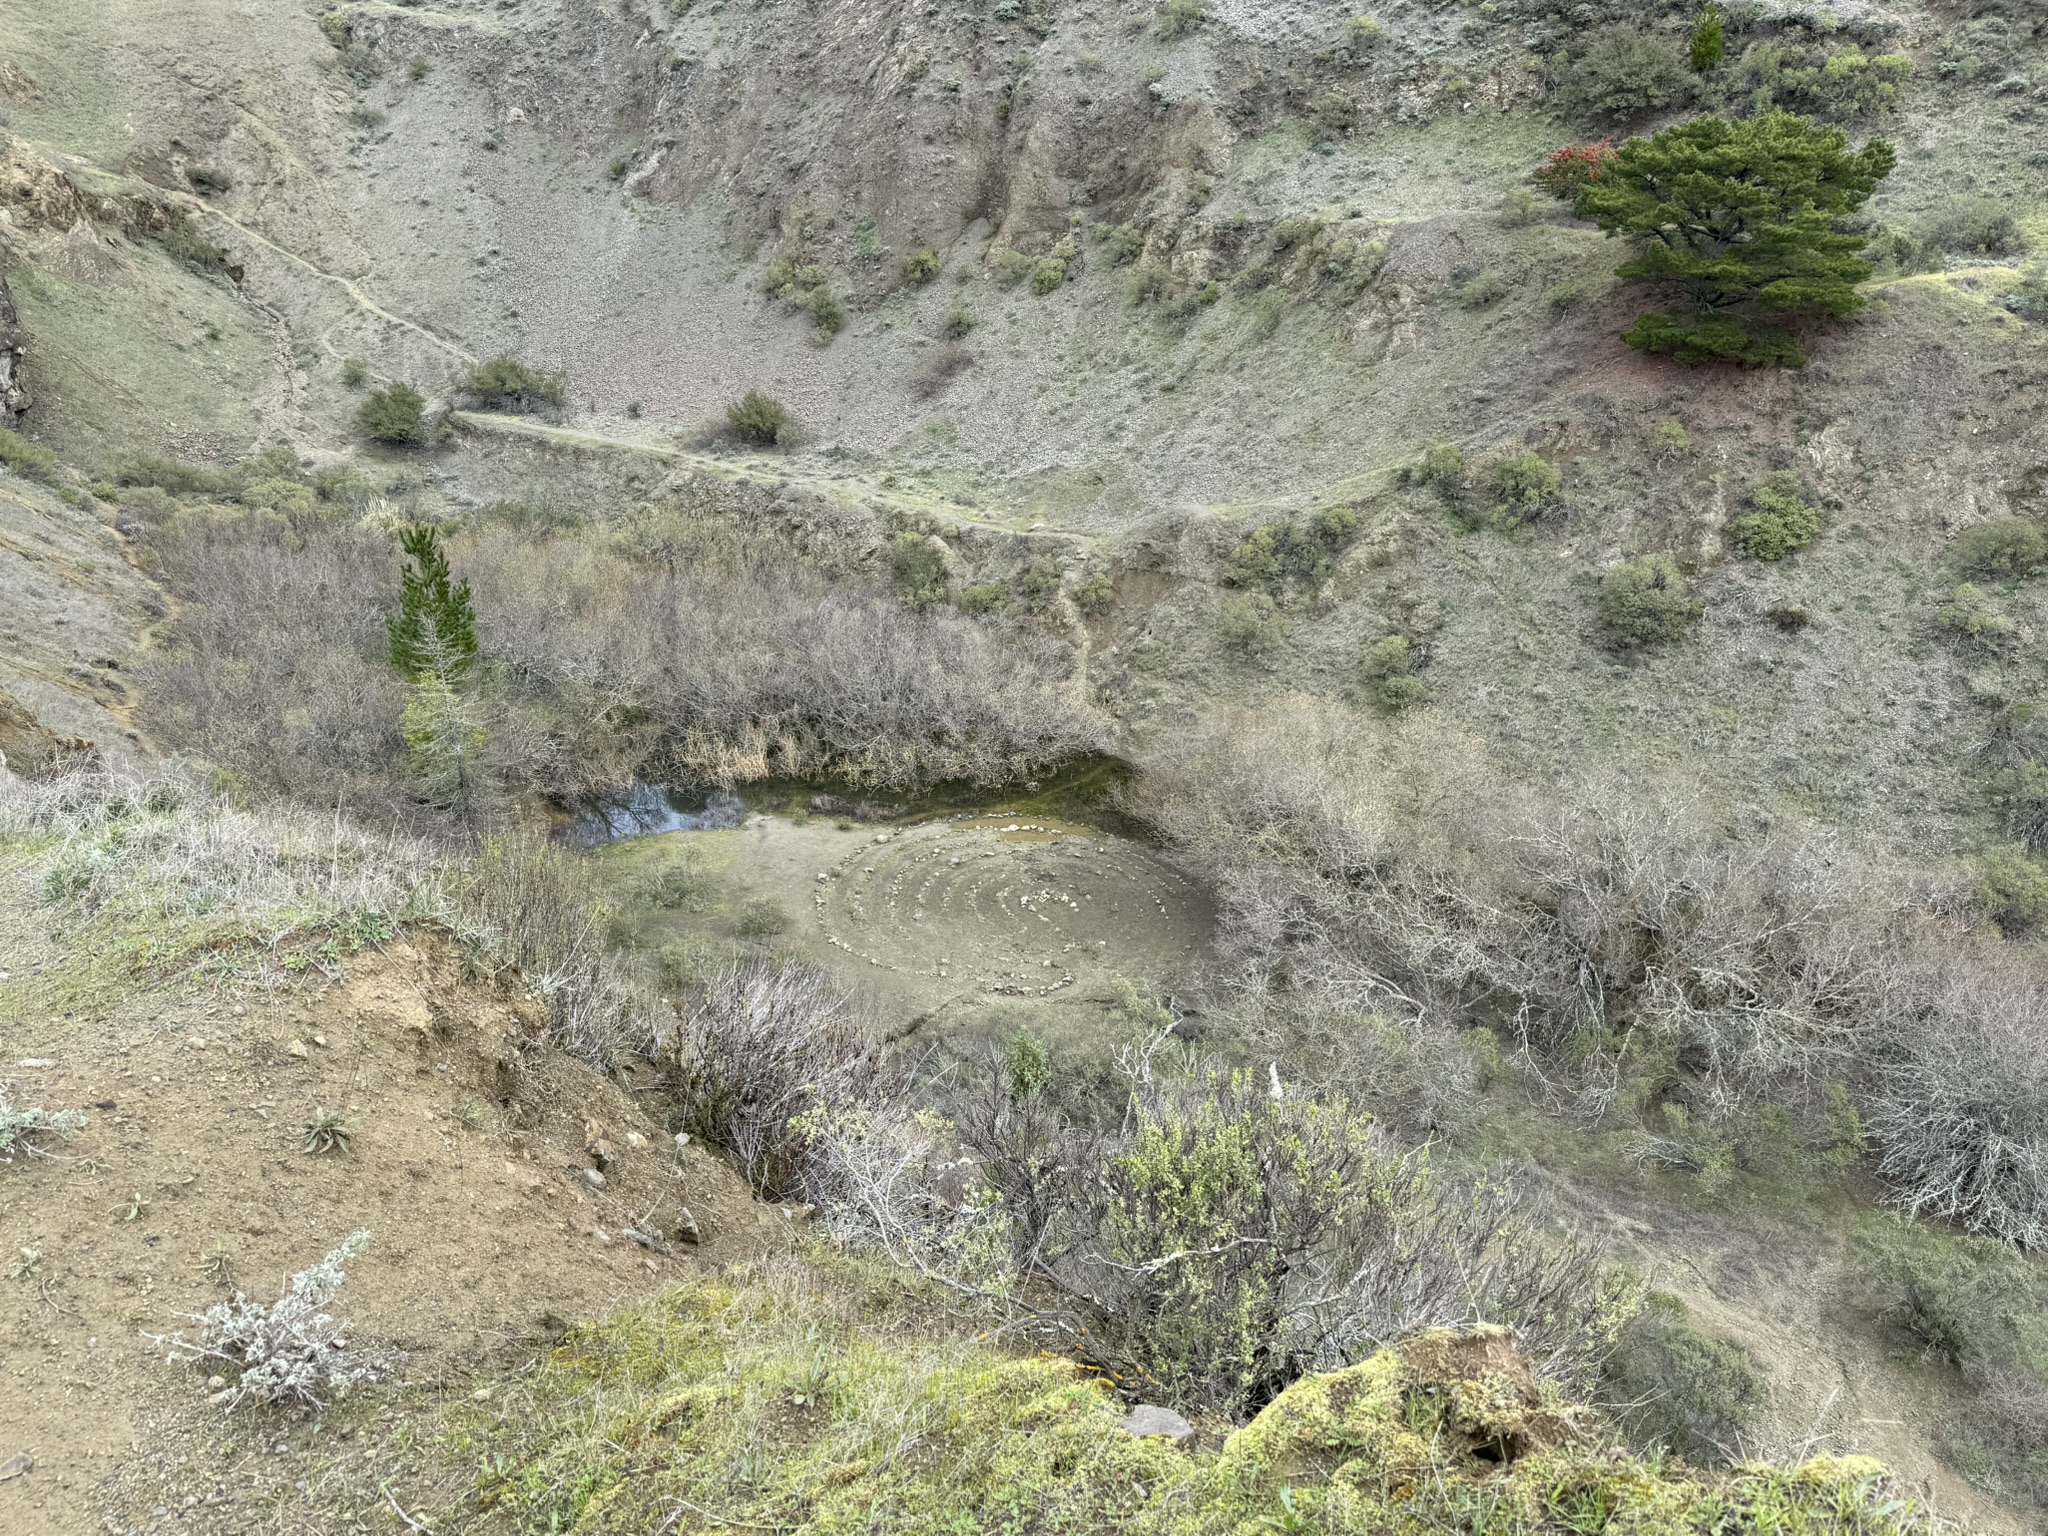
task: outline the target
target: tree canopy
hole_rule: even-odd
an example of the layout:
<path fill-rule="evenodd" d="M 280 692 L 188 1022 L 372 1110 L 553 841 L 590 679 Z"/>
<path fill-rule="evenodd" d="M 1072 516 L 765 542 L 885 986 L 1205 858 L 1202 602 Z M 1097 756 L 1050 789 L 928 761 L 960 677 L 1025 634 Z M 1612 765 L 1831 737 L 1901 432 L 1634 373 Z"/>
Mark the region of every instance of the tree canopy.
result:
<path fill-rule="evenodd" d="M 455 583 L 435 528 L 420 524 L 399 535 L 405 561 L 401 574 L 401 610 L 388 622 L 391 662 L 413 683 L 436 679 L 449 685 L 459 681 L 472 667 L 478 650 L 469 582 Z"/>
<path fill-rule="evenodd" d="M 1849 216 L 1865 203 L 1895 164 L 1893 146 L 1877 138 L 1852 153 L 1843 131 L 1788 112 L 1772 111 L 1744 121 L 1705 116 L 1619 146 L 1577 188 L 1576 211 L 1610 232 L 1639 240 L 1639 254 L 1618 268 L 1618 275 L 1674 288 L 1681 302 L 1662 313 L 1643 315 L 1623 338 L 1633 347 L 1671 355 L 1686 364 L 1726 361 L 1759 366 L 1801 366 L 1806 359 L 1791 329 L 1852 314 L 1866 302 L 1857 289 L 1873 272 L 1860 256 L 1868 238 L 1845 227 Z"/>

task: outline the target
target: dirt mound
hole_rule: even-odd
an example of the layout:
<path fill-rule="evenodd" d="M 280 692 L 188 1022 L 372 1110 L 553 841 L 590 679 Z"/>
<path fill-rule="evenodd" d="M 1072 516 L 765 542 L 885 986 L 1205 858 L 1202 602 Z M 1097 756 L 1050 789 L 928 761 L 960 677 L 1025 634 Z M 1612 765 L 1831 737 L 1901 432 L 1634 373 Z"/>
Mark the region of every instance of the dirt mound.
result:
<path fill-rule="evenodd" d="M 113 1018 L 34 1021 L 35 1057 L 22 1057 L 27 1019 L 0 1028 L 0 1072 L 21 1105 L 85 1110 L 89 1125 L 75 1140 L 0 1169 L 0 1349 L 10 1366 L 0 1397 L 0 1464 L 24 1452 L 34 1468 L 0 1483 L 0 1530 L 63 1531 L 141 1527 L 171 1510 L 206 1532 L 254 1529 L 266 1499 L 288 1493 L 340 1448 L 299 1421 L 247 1408 L 225 1419 L 195 1369 L 169 1364 L 143 1333 L 164 1333 L 239 1290 L 268 1303 L 285 1281 L 359 1228 L 372 1234 L 340 1294 L 341 1313 L 362 1338 L 403 1352 L 400 1394 L 439 1394 L 528 1361 L 573 1319 L 594 1316 L 689 1271 L 749 1256 L 786 1239 L 790 1218 L 756 1204 L 722 1162 L 695 1145 L 679 1151 L 624 1087 L 567 1061 L 543 1042 L 541 1009 L 518 985 L 467 981 L 454 945 L 423 937 L 349 959 L 343 978 L 272 996 L 140 997 Z M 302 1151 L 306 1122 L 326 1110 L 345 1118 L 350 1149 L 323 1156 Z M 380 1390 L 347 1412 L 373 1416 L 393 1395 Z"/>

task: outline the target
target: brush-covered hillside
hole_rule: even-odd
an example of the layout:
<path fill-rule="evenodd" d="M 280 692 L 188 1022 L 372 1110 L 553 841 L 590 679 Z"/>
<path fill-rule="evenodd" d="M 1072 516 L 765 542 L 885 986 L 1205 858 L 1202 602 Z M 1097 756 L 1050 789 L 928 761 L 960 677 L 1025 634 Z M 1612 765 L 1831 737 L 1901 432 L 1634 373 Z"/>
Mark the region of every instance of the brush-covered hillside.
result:
<path fill-rule="evenodd" d="M 947 6 L 748 0 L 76 0 L 0 7 L 0 1317 L 0 1525 L 23 1530 L 2029 1532 L 2048 1514 L 2048 430 L 2048 8 L 2040 1 L 966 0 Z"/>

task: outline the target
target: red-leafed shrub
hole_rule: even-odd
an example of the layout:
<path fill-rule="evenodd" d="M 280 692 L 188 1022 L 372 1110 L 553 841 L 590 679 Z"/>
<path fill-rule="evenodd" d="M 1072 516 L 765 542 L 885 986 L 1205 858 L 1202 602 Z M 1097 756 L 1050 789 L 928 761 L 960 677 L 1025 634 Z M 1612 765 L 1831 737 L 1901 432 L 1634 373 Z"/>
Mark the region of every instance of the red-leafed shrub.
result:
<path fill-rule="evenodd" d="M 1599 179 L 1617 154 L 1612 139 L 1604 139 L 1584 145 L 1568 146 L 1556 151 L 1532 177 L 1535 182 L 1560 200 L 1569 203 L 1575 202 L 1587 184 Z"/>

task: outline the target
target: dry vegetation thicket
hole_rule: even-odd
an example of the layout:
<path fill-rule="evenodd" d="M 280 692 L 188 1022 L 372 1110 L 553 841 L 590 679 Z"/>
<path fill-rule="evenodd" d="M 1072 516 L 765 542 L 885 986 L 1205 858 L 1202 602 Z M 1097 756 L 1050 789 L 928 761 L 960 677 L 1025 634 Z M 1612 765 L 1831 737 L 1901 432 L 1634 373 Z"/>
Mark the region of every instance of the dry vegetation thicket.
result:
<path fill-rule="evenodd" d="M 1966 899 L 1954 890 L 1916 887 L 1878 862 L 1819 835 L 1748 841 L 1721 835 L 1688 796 L 1612 779 L 1546 795 L 1502 783 L 1470 751 L 1424 724 L 1382 729 L 1330 706 L 1295 697 L 1254 712 L 1229 711 L 1152 763 L 1136 788 L 1137 806 L 1219 881 L 1232 1006 L 1253 1049 L 1283 1050 L 1326 1082 L 1381 1085 L 1398 1113 L 1426 1124 L 1457 1121 L 1462 1031 L 1476 1024 L 1534 1071 L 1563 1109 L 1638 1125 L 1643 1157 L 1722 1178 L 1754 1104 L 1778 1102 L 1800 1116 L 1817 1148 L 1842 1136 L 1844 1090 L 1862 1114 L 1896 1203 L 2031 1247 L 2048 1239 L 2048 1061 L 2039 964 L 2024 950 L 1965 926 Z M 1689 1111 L 1661 1097 L 1680 1083 Z"/>
<path fill-rule="evenodd" d="M 298 507 L 280 516 L 164 498 L 157 521 L 137 529 L 165 581 L 184 600 L 147 675 L 150 721 L 167 741 L 205 756 L 257 791 L 390 813 L 459 809 L 416 772 L 430 724 L 449 724 L 480 782 L 468 812 L 487 821 L 513 796 L 530 790 L 566 799 L 615 789 L 636 775 L 732 784 L 768 777 L 830 776 L 892 789 L 956 779 L 991 785 L 1026 777 L 1104 744 L 1103 726 L 1076 688 L 1070 656 L 1050 638 L 996 632 L 951 612 L 908 613 L 880 587 L 827 579 L 774 548 L 709 529 L 682 516 L 651 513 L 607 532 L 573 536 L 526 532 L 484 519 L 444 543 L 471 595 L 478 660 L 459 693 L 467 713 L 407 714 L 410 679 L 392 665 L 387 618 L 399 609 L 399 553 L 381 530 Z"/>
<path fill-rule="evenodd" d="M 769 960 L 729 970 L 692 989 L 656 1052 L 689 1126 L 731 1149 L 762 1194 L 814 1201 L 838 1238 L 882 1255 L 1138 1394 L 1245 1419 L 1307 1373 L 1347 1366 L 1408 1331 L 1482 1317 L 1515 1325 L 1550 1377 L 1588 1386 L 1637 1300 L 1628 1283 L 1605 1276 L 1591 1247 L 1554 1233 L 1514 1188 L 1441 1180 L 1424 1154 L 1401 1151 L 1364 1113 L 1267 1072 L 1247 1075 L 1182 1057 L 1171 1013 L 1128 999 L 1156 1029 L 1124 1053 L 1122 1108 L 1116 1117 L 1075 1118 L 1062 1107 L 1068 1065 L 1021 1033 L 978 1074 L 917 1083 L 886 1060 L 833 986 L 800 963 Z"/>

